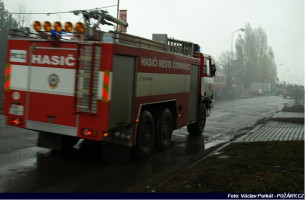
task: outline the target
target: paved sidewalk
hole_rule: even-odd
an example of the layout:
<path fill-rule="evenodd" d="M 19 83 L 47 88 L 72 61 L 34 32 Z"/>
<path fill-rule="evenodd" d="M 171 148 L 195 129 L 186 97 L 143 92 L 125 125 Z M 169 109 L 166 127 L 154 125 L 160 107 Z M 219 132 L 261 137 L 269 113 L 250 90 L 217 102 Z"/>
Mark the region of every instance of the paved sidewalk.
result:
<path fill-rule="evenodd" d="M 289 141 L 304 140 L 304 113 L 296 112 L 281 112 L 275 116 L 267 121 L 267 123 L 261 124 L 241 137 L 237 138 L 235 142 L 248 142 L 271 141 Z"/>

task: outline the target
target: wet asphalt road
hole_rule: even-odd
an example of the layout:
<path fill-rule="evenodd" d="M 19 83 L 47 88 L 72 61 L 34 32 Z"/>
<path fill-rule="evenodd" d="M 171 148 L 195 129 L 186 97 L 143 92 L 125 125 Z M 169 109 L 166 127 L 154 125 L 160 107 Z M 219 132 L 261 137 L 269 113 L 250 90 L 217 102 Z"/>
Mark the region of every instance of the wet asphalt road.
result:
<path fill-rule="evenodd" d="M 0 192 L 141 192 L 148 191 L 154 186 L 158 184 L 176 172 L 199 159 L 205 152 L 204 147 L 208 149 L 216 145 L 227 141 L 250 130 L 258 120 L 270 117 L 282 109 L 285 103 L 292 103 L 294 99 L 283 99 L 282 97 L 271 96 L 229 100 L 220 100 L 216 101 L 215 106 L 207 120 L 206 127 L 202 136 L 189 136 L 185 128 L 174 131 L 171 148 L 165 152 L 155 152 L 147 159 L 140 161 L 127 161 L 131 152 L 128 148 L 116 148 L 116 146 L 105 146 L 101 156 L 100 146 L 94 143 L 80 142 L 73 150 L 62 153 L 51 151 L 47 149 L 36 147 L 37 133 L 35 132 L 6 126 L 4 123 L 4 116 L 0 114 Z"/>

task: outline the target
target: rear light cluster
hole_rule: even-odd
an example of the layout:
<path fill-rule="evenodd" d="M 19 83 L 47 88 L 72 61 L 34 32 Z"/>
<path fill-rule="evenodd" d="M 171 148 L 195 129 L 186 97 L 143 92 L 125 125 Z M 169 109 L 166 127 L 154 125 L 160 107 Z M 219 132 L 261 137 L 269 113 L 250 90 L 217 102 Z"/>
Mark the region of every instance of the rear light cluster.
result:
<path fill-rule="evenodd" d="M 98 131 L 93 129 L 87 129 L 85 128 L 81 130 L 81 134 L 82 136 L 97 137 L 98 135 Z"/>
<path fill-rule="evenodd" d="M 9 119 L 11 120 L 8 122 L 12 125 L 15 125 L 20 126 L 24 124 L 24 120 L 20 118 L 13 117 Z"/>
<path fill-rule="evenodd" d="M 81 136 L 92 137 L 98 137 L 98 130 L 92 129 L 84 128 L 82 129 L 81 130 Z M 102 132 L 102 136 L 105 137 L 109 136 L 108 135 L 108 132 Z"/>

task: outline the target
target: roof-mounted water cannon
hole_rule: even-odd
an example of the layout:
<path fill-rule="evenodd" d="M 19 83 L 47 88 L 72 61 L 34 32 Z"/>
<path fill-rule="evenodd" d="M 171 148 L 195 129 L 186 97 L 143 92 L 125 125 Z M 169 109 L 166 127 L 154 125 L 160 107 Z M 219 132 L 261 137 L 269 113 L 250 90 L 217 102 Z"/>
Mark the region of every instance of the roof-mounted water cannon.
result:
<path fill-rule="evenodd" d="M 99 24 L 106 25 L 114 26 L 111 22 L 121 25 L 125 27 L 128 27 L 128 23 L 125 22 L 106 13 L 108 13 L 107 11 L 99 10 L 74 10 L 76 11 L 71 11 L 76 15 L 82 14 L 85 20 L 85 24 L 86 28 L 88 27 L 95 28 L 99 26 Z M 97 20 L 97 21 L 92 27 L 90 20 L 93 19 Z"/>
<path fill-rule="evenodd" d="M 122 26 L 127 27 L 128 25 L 129 24 L 125 22 L 108 14 L 108 12 L 106 11 L 96 9 L 94 10 L 79 10 L 71 11 L 76 15 L 82 14 L 84 19 L 84 27 L 86 34 L 87 39 L 93 39 L 94 37 L 94 33 L 99 26 L 100 24 L 114 26 L 111 22 L 115 23 Z M 91 19 L 97 20 L 94 24 L 93 22 L 92 24 Z"/>

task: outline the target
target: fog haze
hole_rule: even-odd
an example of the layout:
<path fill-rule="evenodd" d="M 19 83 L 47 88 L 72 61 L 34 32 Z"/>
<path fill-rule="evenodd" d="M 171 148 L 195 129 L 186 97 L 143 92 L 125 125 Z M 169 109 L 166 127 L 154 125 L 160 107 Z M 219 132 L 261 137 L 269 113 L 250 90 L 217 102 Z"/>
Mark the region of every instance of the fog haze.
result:
<path fill-rule="evenodd" d="M 268 38 L 268 45 L 273 48 L 276 64 L 278 67 L 278 77 L 281 82 L 285 78 L 287 82 L 300 84 L 304 85 L 304 0 L 191 0 L 187 1 L 177 0 L 120 0 L 120 9 L 127 9 L 127 21 L 129 25 L 127 33 L 151 39 L 153 33 L 164 33 L 177 39 L 191 41 L 200 45 L 203 52 L 210 54 L 217 59 L 225 51 L 230 50 L 231 46 L 231 36 L 234 31 L 244 27 L 248 22 L 253 29 L 261 27 L 265 30 Z M 27 11 L 37 13 L 60 12 L 81 9 L 90 9 L 103 7 L 117 4 L 117 0 L 88 0 L 84 1 L 60 0 L 45 1 L 33 0 L 4 0 L 5 7 L 10 12 L 18 12 L 18 6 L 22 4 L 26 5 Z M 63 22 L 68 21 L 76 22 L 81 20 L 81 16 L 75 16 L 72 14 L 48 15 L 32 15 L 31 21 L 39 20 L 43 21 L 47 20 L 51 21 L 55 21 L 59 20 Z M 104 8 L 112 15 L 116 16 L 117 7 L 113 7 Z M 243 35 L 242 31 L 234 34 L 234 42 L 239 34 Z M 108 26 L 101 29 L 109 30 Z"/>

